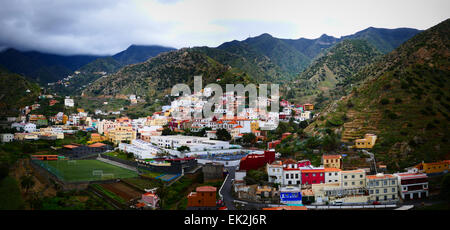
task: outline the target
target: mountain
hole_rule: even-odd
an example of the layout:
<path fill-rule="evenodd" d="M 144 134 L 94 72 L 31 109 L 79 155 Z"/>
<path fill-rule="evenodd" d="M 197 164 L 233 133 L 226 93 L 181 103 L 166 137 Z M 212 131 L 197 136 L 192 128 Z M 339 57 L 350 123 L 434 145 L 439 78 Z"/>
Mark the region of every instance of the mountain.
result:
<path fill-rule="evenodd" d="M 367 67 L 362 68 L 358 74 L 363 81 L 359 86 L 354 88 L 349 95 L 337 101 L 326 108 L 314 122 L 304 130 L 309 133 L 316 133 L 324 129 L 330 129 L 341 136 L 342 141 L 353 143 L 354 139 L 363 137 L 364 133 L 375 133 L 378 137 L 376 144 L 372 150 L 378 162 L 385 164 L 392 170 L 399 170 L 423 161 L 428 162 L 450 158 L 450 152 L 449 137 L 450 133 L 448 125 L 450 120 L 450 62 L 450 19 L 447 20 L 415 36 L 384 57 Z"/>
<path fill-rule="evenodd" d="M 304 70 L 311 61 L 309 57 L 308 57 L 280 39 L 275 38 L 268 34 L 263 34 L 259 36 L 250 38 L 243 41 L 237 41 L 227 42 L 217 47 L 219 49 L 242 56 L 248 60 L 264 59 L 265 58 L 272 63 L 278 66 L 281 71 L 277 74 L 284 75 L 282 78 L 287 79 L 294 76 Z"/>
<path fill-rule="evenodd" d="M 209 83 L 216 82 L 220 84 L 233 83 L 249 83 L 250 79 L 248 75 L 240 71 L 229 66 L 223 65 L 201 52 L 194 49 L 184 49 L 163 53 L 142 63 L 126 66 L 114 74 L 99 79 L 93 83 L 83 91 L 84 95 L 91 96 L 103 96 L 107 95 L 116 96 L 134 94 L 144 97 L 149 101 L 162 97 L 169 94 L 171 89 L 175 84 L 182 83 L 188 84 L 193 91 L 193 80 L 194 76 L 203 75 L 203 86 Z M 221 81 L 216 80 L 220 77 Z"/>
<path fill-rule="evenodd" d="M 382 53 L 365 40 L 359 40 L 351 39 L 349 40 L 344 40 L 331 47 L 318 58 L 303 72 L 299 76 L 292 84 L 292 88 L 288 93 L 287 98 L 298 103 L 309 103 L 314 102 L 318 108 L 325 98 L 329 99 L 336 96 L 334 90 L 340 86 L 352 83 L 351 79 L 353 74 L 359 71 L 363 67 L 372 62 Z"/>
<path fill-rule="evenodd" d="M 389 29 L 369 27 L 369 28 L 358 32 L 352 35 L 345 36 L 341 37 L 341 40 L 350 39 L 357 39 L 366 40 L 373 45 L 380 51 L 387 54 L 415 35 L 422 31 L 416 29 L 406 28 Z"/>
<path fill-rule="evenodd" d="M 340 39 L 324 34 L 322 36 L 316 39 L 310 39 L 302 38 L 294 40 L 295 39 L 283 39 L 281 40 L 285 42 L 293 47 L 297 50 L 305 55 L 311 59 L 313 59 L 319 55 L 323 50 L 328 48 L 340 41 Z"/>
<path fill-rule="evenodd" d="M 259 54 L 258 52 L 249 47 L 244 47 L 240 45 L 234 46 L 228 43 L 229 47 L 227 51 L 221 49 L 205 47 L 196 47 L 192 49 L 203 53 L 222 64 L 231 66 L 239 69 L 251 75 L 253 79 L 257 82 L 279 82 L 283 81 L 285 75 L 288 75 L 281 68 L 270 60 L 267 56 Z"/>
<path fill-rule="evenodd" d="M 46 83 L 55 82 L 64 78 L 88 64 L 100 58 L 107 58 L 110 56 L 82 55 L 64 55 L 50 54 L 33 51 L 24 52 L 10 48 L 0 53 L 0 64 L 10 71 L 23 75 L 42 83 Z M 112 58 L 118 62 L 120 67 L 131 64 L 142 62 L 162 52 L 174 50 L 174 48 L 171 48 L 159 46 L 145 46 L 131 45 L 127 49 L 112 56 Z M 109 61 L 109 65 L 111 68 L 111 59 L 100 60 L 85 68 L 94 68 L 99 69 L 103 67 L 102 65 Z M 106 68 L 100 71 L 109 72 Z M 98 64 L 100 65 L 96 67 L 92 67 Z M 117 70 L 119 68 L 115 67 L 113 69 Z"/>
<path fill-rule="evenodd" d="M 75 70 L 88 63 L 98 58 L 100 56 L 82 55 L 77 55 L 67 56 L 43 53 L 34 51 L 24 52 L 10 48 L 0 53 L 0 64 L 10 71 L 16 73 L 23 75 L 42 83 L 54 82 L 63 78 L 70 74 Z"/>
<path fill-rule="evenodd" d="M 119 62 L 122 66 L 143 62 L 152 57 L 156 56 L 160 53 L 176 50 L 175 48 L 159 46 L 155 45 L 148 46 L 140 45 L 131 45 L 131 46 L 127 48 L 127 49 L 112 56 L 112 58 L 113 58 Z"/>
<path fill-rule="evenodd" d="M 8 71 L 4 68 L 0 66 L 0 116 L 17 116 L 20 108 L 25 106 L 30 105 L 37 99 L 39 95 L 40 89 L 39 85 L 22 76 Z M 26 91 L 29 90 L 29 92 Z"/>

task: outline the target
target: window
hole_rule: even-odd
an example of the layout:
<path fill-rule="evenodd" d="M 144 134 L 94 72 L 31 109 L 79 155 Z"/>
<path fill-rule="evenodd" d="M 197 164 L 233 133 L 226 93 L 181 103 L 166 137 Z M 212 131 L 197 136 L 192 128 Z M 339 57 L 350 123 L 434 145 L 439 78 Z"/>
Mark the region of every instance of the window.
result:
<path fill-rule="evenodd" d="M 289 174 L 286 174 L 286 179 L 289 179 Z"/>
<path fill-rule="evenodd" d="M 363 181 L 360 181 L 360 185 L 364 184 L 363 183 Z"/>
<path fill-rule="evenodd" d="M 355 175 L 352 175 L 352 178 L 355 178 Z"/>
<path fill-rule="evenodd" d="M 295 179 L 298 179 L 298 174 L 295 174 Z"/>
<path fill-rule="evenodd" d="M 347 182 L 344 182 L 344 185 L 347 186 Z"/>
<path fill-rule="evenodd" d="M 333 173 L 329 173 L 329 176 L 333 175 L 331 174 Z"/>
<path fill-rule="evenodd" d="M 314 172 L 312 176 L 315 177 L 316 175 Z"/>
<path fill-rule="evenodd" d="M 339 174 L 336 172 L 335 175 L 336 176 Z"/>
<path fill-rule="evenodd" d="M 361 174 L 360 177 L 361 178 L 364 176 Z"/>
<path fill-rule="evenodd" d="M 355 182 L 352 182 L 352 185 L 355 185 Z"/>
<path fill-rule="evenodd" d="M 394 188 L 392 188 L 392 192 L 395 192 L 396 189 Z"/>
<path fill-rule="evenodd" d="M 375 190 L 377 195 L 378 193 L 379 195 L 379 190 L 378 189 Z"/>
<path fill-rule="evenodd" d="M 347 179 L 347 176 L 344 176 L 345 179 Z"/>
<path fill-rule="evenodd" d="M 384 184 L 385 185 L 387 185 L 387 181 L 385 179 Z"/>
<path fill-rule="evenodd" d="M 321 174 L 320 172 L 320 176 L 323 176 L 322 172 Z"/>
<path fill-rule="evenodd" d="M 384 193 L 387 193 L 388 190 L 386 189 L 384 189 Z"/>
<path fill-rule="evenodd" d="M 370 190 L 370 194 L 373 194 L 373 190 Z"/>

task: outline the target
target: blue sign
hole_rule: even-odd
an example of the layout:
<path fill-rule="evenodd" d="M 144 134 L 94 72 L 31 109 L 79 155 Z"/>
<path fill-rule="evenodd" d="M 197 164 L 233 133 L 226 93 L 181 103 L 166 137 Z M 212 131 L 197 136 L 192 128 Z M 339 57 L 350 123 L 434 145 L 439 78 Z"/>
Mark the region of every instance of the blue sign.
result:
<path fill-rule="evenodd" d="M 284 193 L 280 193 L 280 199 L 283 203 L 284 200 L 285 202 L 288 201 L 301 201 L 302 199 L 302 197 L 301 192 L 292 193 L 286 192 L 282 192 Z"/>

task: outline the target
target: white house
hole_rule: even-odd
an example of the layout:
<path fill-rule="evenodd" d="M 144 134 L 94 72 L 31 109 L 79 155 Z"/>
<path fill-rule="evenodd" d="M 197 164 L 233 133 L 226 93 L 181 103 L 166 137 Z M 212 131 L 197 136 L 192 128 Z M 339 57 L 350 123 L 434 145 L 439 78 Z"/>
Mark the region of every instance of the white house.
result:
<path fill-rule="evenodd" d="M 9 133 L 2 133 L 4 134 L 0 134 L 0 139 L 2 143 L 9 142 L 13 141 L 14 139 L 14 135 Z"/>
<path fill-rule="evenodd" d="M 342 169 L 332 168 L 325 168 L 325 183 L 338 183 L 340 182 L 341 174 Z"/>
<path fill-rule="evenodd" d="M 66 98 L 64 102 L 66 103 L 64 103 L 66 107 L 74 107 L 74 100 L 69 98 Z"/>
<path fill-rule="evenodd" d="M 36 125 L 32 123 L 27 123 L 26 125 L 25 123 L 24 130 L 25 132 L 30 133 L 35 132 L 36 130 Z"/>

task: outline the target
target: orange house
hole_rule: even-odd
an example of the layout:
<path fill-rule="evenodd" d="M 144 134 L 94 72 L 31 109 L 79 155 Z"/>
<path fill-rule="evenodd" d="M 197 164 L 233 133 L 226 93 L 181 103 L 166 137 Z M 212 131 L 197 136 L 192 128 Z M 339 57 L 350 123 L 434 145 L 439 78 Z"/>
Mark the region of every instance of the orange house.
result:
<path fill-rule="evenodd" d="M 202 186 L 196 188 L 196 192 L 191 192 L 188 196 L 188 207 L 215 207 L 216 205 L 216 191 L 217 191 L 216 187 L 208 186 Z"/>

